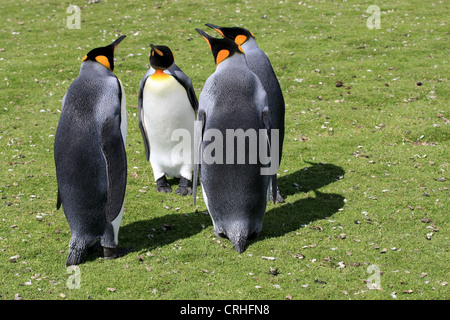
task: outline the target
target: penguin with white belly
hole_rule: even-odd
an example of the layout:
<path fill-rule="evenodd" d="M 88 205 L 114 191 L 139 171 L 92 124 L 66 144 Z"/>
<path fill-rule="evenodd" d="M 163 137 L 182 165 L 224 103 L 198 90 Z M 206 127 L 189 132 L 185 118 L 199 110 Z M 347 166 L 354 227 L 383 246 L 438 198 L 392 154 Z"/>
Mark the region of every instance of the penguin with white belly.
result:
<path fill-rule="evenodd" d="M 192 179 L 193 163 L 194 122 L 198 105 L 198 101 L 194 91 L 191 79 L 175 64 L 173 52 L 167 46 L 151 44 L 150 67 L 140 83 L 139 97 L 138 101 L 139 125 L 144 143 L 146 158 L 150 162 L 153 172 L 153 177 L 157 184 L 157 191 L 165 193 L 173 191 L 166 177 L 180 178 L 179 186 L 175 192 L 183 196 L 192 193 L 191 183 Z"/>
<path fill-rule="evenodd" d="M 79 75 L 70 86 L 63 100 L 61 114 L 55 136 L 54 153 L 58 189 L 57 210 L 62 206 L 72 232 L 66 266 L 80 264 L 88 248 L 100 239 L 105 259 L 117 258 L 118 233 L 123 213 L 127 174 L 127 162 L 125 145 L 126 137 L 126 102 L 124 89 L 120 81 L 114 74 L 114 50 L 126 36 L 121 36 L 110 45 L 92 50 L 83 58 Z"/>
<path fill-rule="evenodd" d="M 265 167 L 260 158 L 254 161 L 250 160 L 256 151 L 256 146 L 262 146 L 271 141 L 263 137 L 270 137 L 271 126 L 266 93 L 259 79 L 248 67 L 243 51 L 236 43 L 228 39 L 213 38 L 200 29 L 195 29 L 210 45 L 216 66 L 216 71 L 207 78 L 199 98 L 199 107 L 195 131 L 194 158 L 195 158 L 193 195 L 194 205 L 196 200 L 197 177 L 199 178 L 204 200 L 214 225 L 214 233 L 218 236 L 228 238 L 232 243 L 236 251 L 240 253 L 245 250 L 247 240 L 256 237 L 261 231 L 269 195 L 269 185 L 276 191 L 276 173 L 278 167 L 270 174 L 261 174 Z M 228 142 L 230 132 L 244 132 L 250 136 L 254 133 L 253 144 L 244 142 L 245 148 L 240 150 L 223 142 L 225 138 Z M 223 155 L 221 160 L 217 155 Z M 262 130 L 263 136 L 259 135 Z"/>
<path fill-rule="evenodd" d="M 279 129 L 279 162 L 281 165 L 285 127 L 285 103 L 281 88 L 271 63 L 268 57 L 258 45 L 256 41 L 255 36 L 252 32 L 244 28 L 238 27 L 221 27 L 209 23 L 205 25 L 219 32 L 224 37 L 234 41 L 242 47 L 248 64 L 250 68 L 259 78 L 263 86 L 267 93 L 269 107 L 272 123 L 274 128 Z M 285 202 L 279 190 L 277 190 L 277 197 L 276 201 L 281 202 Z"/>

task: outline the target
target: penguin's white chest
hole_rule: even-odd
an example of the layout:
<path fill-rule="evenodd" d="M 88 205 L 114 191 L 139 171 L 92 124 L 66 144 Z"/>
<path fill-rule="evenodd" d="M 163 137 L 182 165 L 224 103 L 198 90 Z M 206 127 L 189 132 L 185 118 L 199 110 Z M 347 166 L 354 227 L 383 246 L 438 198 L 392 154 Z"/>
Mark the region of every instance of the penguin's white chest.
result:
<path fill-rule="evenodd" d="M 149 138 L 155 138 L 160 137 L 164 139 L 171 136 L 174 129 L 183 128 L 192 128 L 195 115 L 193 108 L 191 106 L 185 89 L 176 79 L 168 75 L 166 76 L 150 76 L 146 81 L 143 93 L 143 106 L 145 127 Z"/>
<path fill-rule="evenodd" d="M 170 176 L 178 176 L 181 167 L 186 159 L 191 159 L 190 154 L 187 158 L 179 157 L 174 157 L 173 151 L 180 142 L 180 136 L 182 136 L 183 142 L 188 146 L 193 145 L 193 135 L 195 116 L 195 112 L 191 105 L 185 88 L 173 77 L 169 75 L 155 75 L 149 77 L 146 81 L 143 91 L 143 122 L 150 149 L 150 160 L 155 171 L 159 171 L 164 172 Z"/>

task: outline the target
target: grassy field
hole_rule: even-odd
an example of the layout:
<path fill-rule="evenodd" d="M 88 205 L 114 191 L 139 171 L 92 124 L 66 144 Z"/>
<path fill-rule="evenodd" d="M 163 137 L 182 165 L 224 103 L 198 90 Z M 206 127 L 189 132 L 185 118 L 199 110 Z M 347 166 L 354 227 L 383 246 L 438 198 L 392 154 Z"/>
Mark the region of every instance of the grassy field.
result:
<path fill-rule="evenodd" d="M 0 163 L 0 298 L 5 300 L 140 299 L 269 299 L 273 300 L 326 299 L 375 299 L 380 300 L 449 299 L 449 136 L 449 3 L 445 1 L 290 1 L 125 1 L 21 1 L 3 0 L 0 5 Z M 213 35 L 204 23 L 212 23 L 222 26 L 243 26 L 253 31 L 260 46 L 268 55 L 279 78 L 286 102 L 286 133 L 284 155 L 279 174 L 279 185 L 286 202 L 274 205 L 269 203 L 260 238 L 251 241 L 245 253 L 237 254 L 228 240 L 215 238 L 200 190 L 196 207 L 192 206 L 192 198 L 156 193 L 150 166 L 146 161 L 137 118 L 138 84 L 148 67 L 149 43 L 168 45 L 174 51 L 177 64 L 191 77 L 198 96 L 206 79 L 215 69 L 209 48 L 194 28 L 201 28 Z M 128 181 L 124 216 L 118 244 L 130 252 L 114 261 L 102 260 L 96 252 L 89 255 L 76 274 L 65 268 L 70 231 L 62 210 L 56 211 L 56 180 L 53 156 L 53 144 L 63 96 L 71 82 L 77 77 L 82 57 L 93 48 L 109 44 L 121 34 L 128 35 L 117 49 L 115 73 L 126 86 L 128 118 Z M 66 10 L 71 4 L 81 7 L 80 29 L 68 28 Z M 380 28 L 368 29 L 366 8 L 374 4 L 380 7 Z M 379 283 L 379 289 L 370 290 L 367 284 Z M 78 280 L 79 288 L 71 286 L 73 277 Z"/>

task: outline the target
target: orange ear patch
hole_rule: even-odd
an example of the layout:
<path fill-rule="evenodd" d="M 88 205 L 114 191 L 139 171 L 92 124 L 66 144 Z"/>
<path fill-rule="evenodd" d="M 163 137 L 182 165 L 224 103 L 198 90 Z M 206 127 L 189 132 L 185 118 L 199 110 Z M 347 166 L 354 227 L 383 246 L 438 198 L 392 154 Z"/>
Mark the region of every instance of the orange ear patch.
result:
<path fill-rule="evenodd" d="M 88 56 L 86 54 L 82 60 L 82 62 L 86 60 L 87 60 Z"/>
<path fill-rule="evenodd" d="M 217 65 L 223 61 L 229 56 L 230 52 L 227 50 L 226 49 L 222 49 L 222 51 L 221 49 L 217 55 L 216 60 L 216 65 Z"/>
<path fill-rule="evenodd" d="M 106 67 L 111 70 L 110 64 L 108 58 L 106 56 L 100 55 L 96 57 L 95 60 L 100 63 Z"/>
<path fill-rule="evenodd" d="M 236 35 L 235 41 L 239 46 L 243 44 L 247 39 L 247 36 L 243 35 L 238 35 L 237 37 Z"/>

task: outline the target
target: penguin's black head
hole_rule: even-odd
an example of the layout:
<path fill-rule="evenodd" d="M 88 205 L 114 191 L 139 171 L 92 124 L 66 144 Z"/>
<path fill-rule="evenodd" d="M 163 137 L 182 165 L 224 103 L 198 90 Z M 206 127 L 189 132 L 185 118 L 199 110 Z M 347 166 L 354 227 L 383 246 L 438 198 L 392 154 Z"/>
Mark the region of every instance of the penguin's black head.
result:
<path fill-rule="evenodd" d="M 156 46 L 152 44 L 150 44 L 150 45 L 152 49 L 151 51 L 149 60 L 152 67 L 157 70 L 163 70 L 169 68 L 174 62 L 174 56 L 172 52 L 169 47 L 160 45 Z"/>
<path fill-rule="evenodd" d="M 218 32 L 225 38 L 231 39 L 231 40 L 236 42 L 239 45 L 241 45 L 251 38 L 255 38 L 254 34 L 250 31 L 246 29 L 239 27 L 220 27 L 216 25 L 210 24 L 205 24 L 205 25 L 217 31 Z"/>
<path fill-rule="evenodd" d="M 92 61 L 96 61 L 103 65 L 112 71 L 114 70 L 114 54 L 115 50 L 118 45 L 118 44 L 127 36 L 123 35 L 109 45 L 108 46 L 96 48 L 92 50 L 84 57 L 82 61 L 90 60 Z"/>
<path fill-rule="evenodd" d="M 239 54 L 244 54 L 242 48 L 233 41 L 229 39 L 225 38 L 221 39 L 212 37 L 202 30 L 197 28 L 196 30 L 207 42 L 210 47 L 212 54 L 213 54 L 216 65 L 220 64 L 223 61 L 227 58 L 230 57 L 236 53 Z"/>

